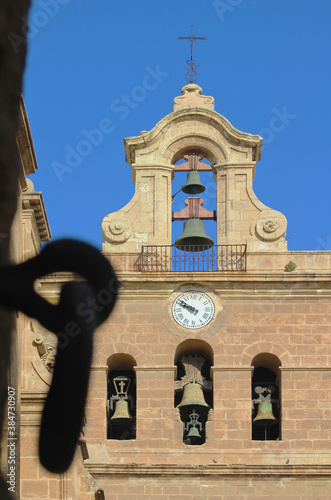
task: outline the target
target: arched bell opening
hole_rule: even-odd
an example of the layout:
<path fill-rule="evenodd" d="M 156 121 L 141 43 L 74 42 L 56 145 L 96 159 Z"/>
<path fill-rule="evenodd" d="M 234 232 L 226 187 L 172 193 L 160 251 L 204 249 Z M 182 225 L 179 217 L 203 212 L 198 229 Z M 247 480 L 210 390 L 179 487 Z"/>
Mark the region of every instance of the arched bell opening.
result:
<path fill-rule="evenodd" d="M 172 240 L 174 245 L 179 251 L 190 252 L 207 250 L 215 244 L 216 240 L 216 226 L 215 222 L 216 218 L 216 184 L 213 178 L 213 167 L 209 160 L 204 159 L 210 156 L 206 151 L 199 148 L 192 147 L 183 151 L 178 161 L 176 162 L 174 171 L 175 173 L 172 185 L 172 217 L 173 223 Z"/>
<path fill-rule="evenodd" d="M 199 340 L 191 339 L 184 342 L 177 347 L 175 357 L 175 364 L 177 367 L 177 373 L 175 383 L 174 406 L 179 409 L 180 418 L 183 423 L 183 443 L 187 445 L 200 445 L 205 443 L 206 439 L 206 423 L 208 419 L 208 412 L 213 406 L 213 385 L 211 377 L 211 367 L 213 364 L 213 352 L 210 346 L 206 343 Z"/>
<path fill-rule="evenodd" d="M 280 376 L 280 369 L 281 363 L 277 356 L 267 353 L 262 353 L 255 357 L 252 362 L 254 369 L 252 377 L 252 440 L 277 440 L 281 439 L 281 420 L 280 401 L 281 397 Z"/>
<path fill-rule="evenodd" d="M 126 440 L 136 439 L 136 378 L 134 368 L 136 362 L 134 358 L 127 354 L 114 354 L 109 358 L 107 363 L 108 367 L 108 372 L 107 385 L 108 389 L 107 402 L 107 439 Z"/>

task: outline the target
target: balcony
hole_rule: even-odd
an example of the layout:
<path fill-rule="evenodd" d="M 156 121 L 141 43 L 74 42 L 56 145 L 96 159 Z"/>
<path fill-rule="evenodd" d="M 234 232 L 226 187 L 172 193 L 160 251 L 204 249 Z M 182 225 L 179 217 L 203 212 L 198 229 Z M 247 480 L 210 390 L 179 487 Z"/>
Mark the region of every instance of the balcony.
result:
<path fill-rule="evenodd" d="M 210 248 L 203 246 L 193 246 L 180 249 L 172 245 L 143 246 L 141 253 L 134 265 L 134 270 L 138 272 L 153 272 L 157 273 L 164 272 L 231 272 L 246 271 L 246 244 L 239 244 L 237 245 L 215 245 Z"/>

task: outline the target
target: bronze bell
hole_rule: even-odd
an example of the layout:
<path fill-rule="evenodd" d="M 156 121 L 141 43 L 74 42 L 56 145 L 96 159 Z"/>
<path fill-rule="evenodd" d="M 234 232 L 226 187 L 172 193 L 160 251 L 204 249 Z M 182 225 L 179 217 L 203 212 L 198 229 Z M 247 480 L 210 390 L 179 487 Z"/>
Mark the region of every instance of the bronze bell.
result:
<path fill-rule="evenodd" d="M 205 247 L 200 249 L 200 250 L 211 248 L 214 244 L 213 240 L 205 234 L 205 230 L 204 221 L 198 218 L 190 218 L 184 222 L 184 228 L 182 236 L 176 239 L 174 246 L 178 249 L 191 252 L 192 251 L 198 251 L 199 249 L 193 247 Z"/>
<path fill-rule="evenodd" d="M 193 445 L 194 444 L 198 444 L 202 442 L 203 440 L 202 436 L 201 436 L 197 427 L 191 427 L 189 432 L 187 435 L 187 439 L 190 439 Z"/>
<path fill-rule="evenodd" d="M 110 419 L 111 422 L 118 423 L 129 423 L 133 421 L 134 420 L 129 411 L 128 401 L 127 401 L 123 399 L 121 400 L 116 401 L 115 406 L 115 411 L 113 415 Z"/>
<path fill-rule="evenodd" d="M 199 172 L 196 170 L 192 170 L 188 172 L 186 184 L 182 187 L 182 191 L 187 194 L 193 195 L 195 194 L 199 194 L 205 191 L 205 186 L 201 183 L 200 176 Z"/>
<path fill-rule="evenodd" d="M 267 402 L 263 401 L 265 402 L 259 402 L 258 405 L 258 409 L 256 417 L 253 420 L 253 424 L 257 426 L 266 426 L 264 427 L 271 426 L 277 424 L 278 421 L 276 417 L 274 417 L 272 409 L 272 404 L 271 402 Z"/>
<path fill-rule="evenodd" d="M 190 412 L 193 407 L 199 409 L 199 413 L 207 413 L 210 407 L 206 402 L 204 397 L 203 388 L 201 384 L 194 382 L 190 382 L 184 386 L 183 395 L 182 399 L 180 403 L 177 407 L 181 409 L 182 407 L 183 412 L 186 413 Z"/>

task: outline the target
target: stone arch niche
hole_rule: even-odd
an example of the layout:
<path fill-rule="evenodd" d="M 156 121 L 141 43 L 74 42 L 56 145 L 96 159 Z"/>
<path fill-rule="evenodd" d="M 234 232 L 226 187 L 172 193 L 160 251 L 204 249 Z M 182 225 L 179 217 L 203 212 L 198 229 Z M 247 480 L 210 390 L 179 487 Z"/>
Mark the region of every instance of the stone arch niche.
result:
<path fill-rule="evenodd" d="M 103 219 L 102 228 L 105 252 L 118 253 L 140 253 L 142 245 L 172 245 L 172 230 L 171 183 L 174 177 L 175 163 L 192 149 L 199 151 L 213 166 L 213 174 L 216 186 L 217 244 L 247 244 L 249 251 L 286 250 L 285 236 L 286 228 L 286 219 L 282 214 L 269 208 L 257 199 L 252 188 L 256 162 L 260 160 L 262 144 L 262 137 L 242 132 L 233 127 L 228 120 L 215 111 L 212 97 L 202 95 L 202 88 L 195 84 L 189 84 L 182 89 L 182 95 L 175 99 L 173 112 L 166 116 L 150 131 L 142 131 L 139 136 L 124 139 L 126 161 L 132 168 L 132 179 L 135 186 L 135 192 L 128 204 L 118 211 L 108 215 Z"/>
<path fill-rule="evenodd" d="M 183 423 L 183 443 L 186 445 L 200 445 L 205 443 L 207 435 L 207 428 L 208 414 L 212 411 L 213 405 L 213 383 L 211 377 L 211 370 L 214 360 L 214 354 L 212 349 L 209 344 L 201 340 L 195 339 L 188 339 L 180 344 L 177 348 L 175 353 L 174 362 L 177 367 L 177 371 L 175 383 L 174 406 L 178 409 L 179 417 Z"/>
<path fill-rule="evenodd" d="M 136 439 L 136 409 L 137 405 L 136 396 L 136 378 L 134 368 L 137 364 L 135 359 L 131 355 L 123 353 L 117 353 L 109 357 L 107 361 L 108 370 L 107 379 L 107 439 L 124 440 Z"/>
<path fill-rule="evenodd" d="M 255 356 L 250 364 L 254 367 L 252 374 L 252 440 L 281 440 L 281 372 L 280 370 L 281 362 L 277 356 L 270 353 L 264 352 Z"/>

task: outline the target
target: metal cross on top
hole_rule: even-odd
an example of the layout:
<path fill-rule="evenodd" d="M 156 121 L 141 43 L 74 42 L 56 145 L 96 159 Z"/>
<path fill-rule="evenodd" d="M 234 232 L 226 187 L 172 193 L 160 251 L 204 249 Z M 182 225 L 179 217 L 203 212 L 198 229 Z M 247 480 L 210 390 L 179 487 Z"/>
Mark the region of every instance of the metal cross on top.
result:
<path fill-rule="evenodd" d="M 190 60 L 186 60 L 189 67 L 187 72 L 186 75 L 186 80 L 192 83 L 197 80 L 196 66 L 196 62 L 193 58 L 193 42 L 197 40 L 207 40 L 207 38 L 203 37 L 196 37 L 193 32 L 193 25 L 191 25 L 191 36 L 189 37 L 178 37 L 178 39 L 181 39 L 190 40 L 190 44 L 191 56 Z"/>

